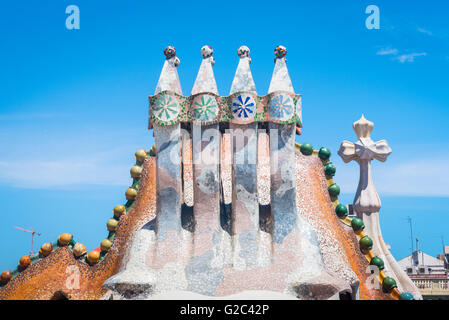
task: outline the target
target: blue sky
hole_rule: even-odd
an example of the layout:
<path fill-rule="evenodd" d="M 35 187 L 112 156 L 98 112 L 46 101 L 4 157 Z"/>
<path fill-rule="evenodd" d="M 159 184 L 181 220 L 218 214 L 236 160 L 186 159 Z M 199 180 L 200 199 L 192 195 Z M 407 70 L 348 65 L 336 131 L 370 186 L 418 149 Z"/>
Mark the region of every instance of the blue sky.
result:
<path fill-rule="evenodd" d="M 414 218 L 415 237 L 420 238 L 422 249 L 433 256 L 441 251 L 441 235 L 449 241 L 449 195 L 447 161 L 449 150 L 447 127 L 449 119 L 449 26 L 447 22 L 448 2 L 433 0 L 424 2 L 396 1 L 285 1 L 278 3 L 271 1 L 228 1 L 225 6 L 215 2 L 124 1 L 120 2 L 71 0 L 54 2 L 28 1 L 3 2 L 0 6 L 0 147 L 0 201 L 3 207 L 0 228 L 0 270 L 13 267 L 21 255 L 29 251 L 29 235 L 13 229 L 14 224 L 43 232 L 36 244 L 54 240 L 60 232 L 71 232 L 91 250 L 107 235 L 105 225 L 114 205 L 124 202 L 124 193 L 130 182 L 129 169 L 134 162 L 133 153 L 142 147 L 148 149 L 153 143 L 152 133 L 147 130 L 147 96 L 153 94 L 164 59 L 162 51 L 167 44 L 175 46 L 182 65 L 178 67 L 184 95 L 189 95 L 201 61 L 200 48 L 207 43 L 214 48 L 215 65 L 214 70 L 220 94 L 228 95 L 238 59 L 236 49 L 245 44 L 251 49 L 252 70 L 259 95 L 266 94 L 273 68 L 273 48 L 280 44 L 287 47 L 288 66 L 295 90 L 303 95 L 303 134 L 297 141 L 309 141 L 317 148 L 325 145 L 333 151 L 333 160 L 337 166 L 336 180 L 343 190 L 342 201 L 351 202 L 358 180 L 358 167 L 356 163 L 345 164 L 335 155 L 342 140 L 356 140 L 351 124 L 363 114 L 375 124 L 373 140 L 387 139 L 393 151 L 387 162 L 373 164 L 374 183 L 383 201 L 381 219 L 384 236 L 396 257 L 401 258 L 409 253 L 410 245 L 407 216 Z M 80 30 L 66 30 L 66 7 L 72 3 L 80 8 Z M 365 8 L 372 3 L 380 8 L 380 30 L 367 30 Z"/>

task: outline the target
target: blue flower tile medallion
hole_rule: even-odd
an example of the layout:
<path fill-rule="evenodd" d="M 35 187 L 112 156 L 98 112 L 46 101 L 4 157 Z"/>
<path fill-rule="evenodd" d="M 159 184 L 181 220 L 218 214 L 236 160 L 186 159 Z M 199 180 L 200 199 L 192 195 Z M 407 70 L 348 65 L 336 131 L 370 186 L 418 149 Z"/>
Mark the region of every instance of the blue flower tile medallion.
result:
<path fill-rule="evenodd" d="M 232 110 L 234 117 L 235 118 L 243 120 L 250 119 L 254 118 L 254 116 L 256 112 L 256 104 L 252 96 L 248 94 L 240 94 L 233 98 L 232 103 Z"/>
<path fill-rule="evenodd" d="M 293 100 L 289 95 L 285 94 L 276 94 L 271 100 L 269 104 L 269 109 L 270 117 L 275 120 L 283 121 L 287 121 L 292 117 L 295 110 L 295 106 L 294 105 Z"/>

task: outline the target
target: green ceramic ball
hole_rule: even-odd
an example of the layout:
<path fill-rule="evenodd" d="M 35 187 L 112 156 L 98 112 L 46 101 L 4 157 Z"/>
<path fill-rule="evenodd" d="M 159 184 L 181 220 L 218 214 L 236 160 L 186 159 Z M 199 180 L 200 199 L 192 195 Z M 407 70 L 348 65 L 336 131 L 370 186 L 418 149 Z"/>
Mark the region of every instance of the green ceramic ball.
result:
<path fill-rule="evenodd" d="M 330 158 L 331 154 L 330 150 L 324 147 L 320 148 L 320 149 L 318 153 L 319 158 L 324 161 L 328 160 Z"/>
<path fill-rule="evenodd" d="M 359 218 L 353 218 L 351 222 L 351 225 L 354 231 L 360 231 L 364 229 L 365 227 L 363 220 Z"/>
<path fill-rule="evenodd" d="M 302 154 L 307 155 L 311 155 L 313 152 L 313 146 L 309 143 L 304 143 L 302 144 L 301 145 L 300 150 Z"/>
<path fill-rule="evenodd" d="M 345 218 L 348 214 L 348 210 L 346 206 L 342 204 L 338 204 L 335 209 L 335 211 L 338 217 L 341 218 Z"/>
<path fill-rule="evenodd" d="M 384 268 L 384 261 L 380 258 L 377 256 L 376 256 L 371 259 L 370 264 L 371 265 L 377 266 L 379 270 L 383 270 Z"/>
<path fill-rule="evenodd" d="M 382 284 L 382 288 L 387 292 L 391 292 L 397 285 L 396 281 L 392 278 L 390 277 L 386 277 L 385 279 L 384 277 Z"/>
<path fill-rule="evenodd" d="M 335 184 L 330 185 L 328 188 L 329 193 L 331 197 L 337 197 L 340 193 L 340 188 L 337 184 L 333 183 Z"/>
<path fill-rule="evenodd" d="M 336 168 L 334 164 L 330 162 L 328 163 L 324 166 L 326 176 L 334 176 L 336 172 Z"/>
<path fill-rule="evenodd" d="M 362 250 L 371 250 L 373 246 L 373 242 L 371 238 L 367 236 L 364 236 L 364 237 L 360 239 L 359 243 Z"/>

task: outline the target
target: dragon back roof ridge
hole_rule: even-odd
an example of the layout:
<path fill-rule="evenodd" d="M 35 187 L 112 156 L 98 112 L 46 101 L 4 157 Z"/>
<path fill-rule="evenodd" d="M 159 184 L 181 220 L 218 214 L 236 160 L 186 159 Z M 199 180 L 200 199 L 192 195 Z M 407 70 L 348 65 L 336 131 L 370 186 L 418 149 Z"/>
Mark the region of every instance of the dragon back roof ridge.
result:
<path fill-rule="evenodd" d="M 278 46 L 275 50 L 275 65 L 267 96 L 258 96 L 250 68 L 249 48 L 242 46 L 237 50 L 239 61 L 228 97 L 219 96 L 213 70 L 214 61 L 212 47 L 206 45 L 201 49 L 202 61 L 190 97 L 183 97 L 177 69 L 180 63 L 174 47 L 164 49 L 165 60 L 154 95 L 149 97 L 149 128 L 154 130 L 155 144 L 149 151 L 143 149 L 136 152 L 136 163 L 131 169 L 132 185 L 125 191 L 126 204 L 114 206 L 113 216 L 107 223 L 108 235 L 95 250 L 89 252 L 69 234 L 62 234 L 55 243 L 44 243 L 38 256 L 20 259 L 18 269 L 1 273 L 0 299 L 47 299 L 52 298 L 85 299 L 161 299 L 180 296 L 191 298 L 231 298 L 338 299 L 350 297 L 354 299 L 411 299 L 410 294 L 402 291 L 390 270 L 384 270 L 384 261 L 373 252 L 373 240 L 363 231 L 365 227 L 361 219 L 348 217 L 348 207 L 338 202 L 340 189 L 333 179 L 335 167 L 330 160 L 330 152 L 326 147 L 316 150 L 308 143 L 295 143 L 295 137 L 301 130 L 301 95 L 295 94 L 286 63 L 286 47 Z M 71 274 L 66 272 L 68 265 L 81 274 L 77 289 L 66 285 Z M 372 286 L 373 275 L 366 272 L 370 265 L 381 269 Z M 192 193 L 193 204 L 186 203 L 186 192 Z M 232 163 L 224 165 L 226 156 L 231 156 Z M 265 193 L 269 204 L 260 204 Z M 244 135 L 243 144 L 235 144 L 241 139 L 241 131 Z M 230 203 L 223 203 L 226 196 L 232 199 Z M 192 191 L 187 191 L 185 185 L 192 185 Z M 227 182 L 232 188 L 223 188 Z"/>

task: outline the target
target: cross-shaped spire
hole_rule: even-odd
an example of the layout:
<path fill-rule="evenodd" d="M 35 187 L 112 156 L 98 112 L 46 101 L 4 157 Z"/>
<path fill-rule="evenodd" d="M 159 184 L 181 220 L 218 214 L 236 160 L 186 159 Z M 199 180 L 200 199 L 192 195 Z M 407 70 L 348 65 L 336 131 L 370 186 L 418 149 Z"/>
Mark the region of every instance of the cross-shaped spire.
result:
<path fill-rule="evenodd" d="M 343 141 L 338 152 L 338 153 L 345 163 L 349 162 L 353 160 L 359 163 L 360 167 L 360 177 L 358 187 L 354 201 L 354 210 L 360 214 L 365 213 L 367 214 L 380 211 L 381 202 L 372 181 L 371 172 L 371 161 L 374 159 L 385 162 L 392 151 L 388 145 L 386 140 L 382 140 L 375 142 L 371 139 L 370 135 L 374 126 L 373 122 L 369 121 L 362 115 L 360 120 L 354 122 L 353 127 L 358 139 L 355 143 Z"/>

